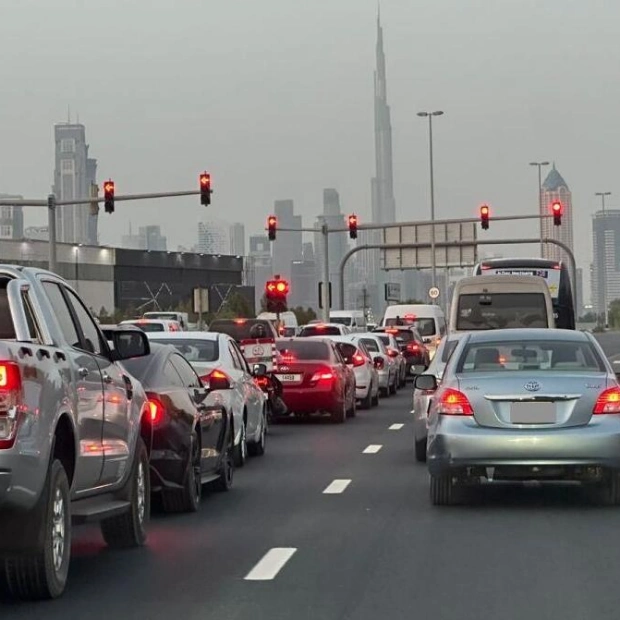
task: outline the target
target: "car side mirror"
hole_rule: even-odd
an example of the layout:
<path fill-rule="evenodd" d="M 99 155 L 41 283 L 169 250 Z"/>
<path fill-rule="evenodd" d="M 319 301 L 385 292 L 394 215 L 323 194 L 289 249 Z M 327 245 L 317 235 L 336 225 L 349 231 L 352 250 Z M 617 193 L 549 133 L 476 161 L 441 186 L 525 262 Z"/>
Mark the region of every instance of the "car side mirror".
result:
<path fill-rule="evenodd" d="M 414 383 L 414 388 L 424 391 L 436 391 L 438 386 L 438 382 L 436 376 L 429 374 L 421 374 L 416 377 Z"/>
<path fill-rule="evenodd" d="M 196 404 L 200 404 L 204 402 L 206 399 L 208 395 L 208 391 L 203 387 L 201 388 L 194 388 L 193 399 Z"/>
<path fill-rule="evenodd" d="M 118 361 L 150 355 L 150 344 L 146 333 L 141 330 L 133 328 L 124 329 L 120 328 L 106 332 L 106 336 L 112 343 L 113 347 L 112 356 L 113 360 Z"/>
<path fill-rule="evenodd" d="M 266 375 L 267 373 L 267 368 L 265 364 L 259 363 L 257 363 L 253 365 L 252 371 L 252 375 L 255 377 L 261 377 Z"/>
<path fill-rule="evenodd" d="M 224 373 L 212 373 L 208 380 L 208 385 L 204 386 L 211 390 L 226 390 L 231 389 L 231 385 L 230 381 L 227 376 L 224 375 Z"/>

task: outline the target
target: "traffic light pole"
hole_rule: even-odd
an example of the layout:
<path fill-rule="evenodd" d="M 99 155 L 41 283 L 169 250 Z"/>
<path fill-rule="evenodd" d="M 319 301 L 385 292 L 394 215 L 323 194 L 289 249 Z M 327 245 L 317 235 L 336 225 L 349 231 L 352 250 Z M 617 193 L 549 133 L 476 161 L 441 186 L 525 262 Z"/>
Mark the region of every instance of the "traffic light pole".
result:
<path fill-rule="evenodd" d="M 427 249 L 432 247 L 432 243 L 403 243 L 401 244 L 370 244 L 358 246 L 346 253 L 341 261 L 339 268 L 339 302 L 340 308 L 344 309 L 344 270 L 349 259 L 355 254 L 360 251 L 377 249 Z M 540 238 L 524 238 L 520 239 L 490 239 L 471 241 L 435 242 L 435 248 L 444 248 L 469 246 L 475 243 L 477 245 L 492 245 L 539 244 Z M 544 238 L 542 242 L 556 245 L 566 252 L 571 265 L 572 279 L 572 293 L 574 306 L 576 306 L 577 269 L 575 256 L 569 246 L 557 240 L 549 238 Z"/>
<path fill-rule="evenodd" d="M 89 203 L 100 203 L 105 201 L 105 197 L 89 197 L 81 199 L 76 199 L 64 201 L 56 201 L 55 194 L 50 194 L 46 200 L 17 199 L 0 199 L 0 206 L 47 207 L 48 211 L 48 229 L 49 261 L 48 266 L 49 270 L 56 273 L 58 272 L 57 254 L 57 240 L 56 217 L 57 207 L 77 205 L 85 205 Z M 192 190 L 188 191 L 165 192 L 142 194 L 131 194 L 115 196 L 114 202 L 120 201 L 143 200 L 163 198 L 200 195 L 202 193 L 198 190 Z"/>
<path fill-rule="evenodd" d="M 322 318 L 325 323 L 329 322 L 330 309 L 329 280 L 329 248 L 328 237 L 329 231 L 326 221 L 322 225 L 321 230 L 323 242 L 323 274 L 322 297 Z"/>

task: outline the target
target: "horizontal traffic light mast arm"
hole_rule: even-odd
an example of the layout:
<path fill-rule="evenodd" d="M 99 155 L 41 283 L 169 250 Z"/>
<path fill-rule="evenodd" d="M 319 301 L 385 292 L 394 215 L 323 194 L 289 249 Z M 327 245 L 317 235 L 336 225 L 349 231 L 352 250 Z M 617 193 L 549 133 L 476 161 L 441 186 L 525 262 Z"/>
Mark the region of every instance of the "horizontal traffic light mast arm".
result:
<path fill-rule="evenodd" d="M 200 190 L 192 190 L 188 191 L 166 192 L 136 194 L 114 195 L 114 202 L 122 201 L 140 200 L 187 196 L 195 196 L 201 194 Z M 0 206 L 6 205 L 15 206 L 28 206 L 35 207 L 48 206 L 48 200 L 12 199 L 0 199 Z M 87 197 L 65 201 L 56 201 L 54 205 L 58 206 L 86 204 L 95 202 L 102 203 L 106 200 L 104 196 Z M 215 193 L 212 189 L 210 193 Z"/>
<path fill-rule="evenodd" d="M 396 228 L 410 226 L 415 226 L 428 225 L 432 221 L 426 220 L 379 224 L 357 224 L 357 230 L 378 230 L 388 228 Z M 502 221 L 527 220 L 536 219 L 551 219 L 555 216 L 550 212 L 549 214 L 544 214 L 497 216 L 489 215 L 489 221 L 495 222 Z M 435 224 L 449 224 L 476 223 L 480 223 L 480 217 L 446 219 L 440 220 L 438 219 L 434 220 Z M 321 232 L 323 227 L 311 228 L 304 227 L 300 228 L 289 228 L 277 227 L 277 232 Z M 349 232 L 349 227 L 330 228 L 328 229 L 328 233 Z"/>

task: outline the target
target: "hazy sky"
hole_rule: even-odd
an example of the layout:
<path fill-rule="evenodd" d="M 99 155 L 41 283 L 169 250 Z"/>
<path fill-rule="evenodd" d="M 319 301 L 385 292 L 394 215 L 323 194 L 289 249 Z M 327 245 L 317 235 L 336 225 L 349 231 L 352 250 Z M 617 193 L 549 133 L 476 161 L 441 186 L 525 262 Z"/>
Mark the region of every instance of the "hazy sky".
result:
<path fill-rule="evenodd" d="M 209 213 L 223 220 L 245 222 L 247 234 L 261 229 L 275 199 L 292 197 L 307 226 L 321 207 L 323 187 L 338 188 L 345 212 L 357 211 L 362 221 L 370 215 L 370 178 L 373 173 L 373 78 L 377 5 L 375 0 L 82 0 L 0 0 L 0 191 L 42 198 L 50 191 L 53 168 L 53 123 L 67 119 L 67 105 L 86 127 L 92 155 L 99 160 L 99 179 L 114 178 L 118 193 L 193 189 L 202 168 L 211 171 L 215 193 L 210 209 L 202 208 L 197 197 L 139 205 L 119 204 L 114 215 L 101 214 L 102 243 L 116 244 L 130 223 L 160 223 L 172 245 L 195 243 L 196 221 Z M 420 109 L 442 109 L 446 113 L 435 124 L 437 217 L 476 215 L 479 203 L 489 201 L 495 214 L 536 210 L 536 171 L 527 164 L 534 159 L 553 160 L 573 191 L 578 261 L 590 263 L 591 214 L 597 204 L 594 191 L 614 191 L 610 203 L 620 204 L 620 185 L 616 183 L 620 146 L 620 83 L 616 78 L 620 63 L 620 2 L 616 0 L 383 0 L 381 7 L 388 67 L 388 95 L 392 110 L 397 215 L 403 219 L 423 218 L 428 212 L 427 125 L 414 114 Z M 28 223 L 44 223 L 45 214 L 28 212 Z M 515 231 L 492 223 L 487 235 Z M 519 233 L 535 233 L 531 225 L 523 225 Z"/>

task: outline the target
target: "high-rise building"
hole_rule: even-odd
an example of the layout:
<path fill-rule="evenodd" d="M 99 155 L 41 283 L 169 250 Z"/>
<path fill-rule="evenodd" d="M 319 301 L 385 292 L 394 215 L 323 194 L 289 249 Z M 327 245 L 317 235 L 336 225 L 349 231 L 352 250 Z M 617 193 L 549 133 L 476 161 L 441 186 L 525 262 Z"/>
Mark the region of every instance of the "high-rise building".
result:
<path fill-rule="evenodd" d="M 207 222 L 200 222 L 198 225 L 198 242 L 196 248 L 199 253 L 212 254 L 220 254 L 222 255 L 230 253 L 230 237 L 227 223 L 211 220 Z"/>
<path fill-rule="evenodd" d="M 290 281 L 291 277 L 291 267 L 292 261 L 298 261 L 302 259 L 302 232 L 283 231 L 278 233 L 276 239 L 273 243 L 273 247 L 272 252 L 274 273 Z M 294 204 L 293 200 L 277 200 L 274 204 L 274 214 L 277 218 L 278 224 L 278 228 L 300 229 L 302 225 L 302 217 L 294 214 Z"/>
<path fill-rule="evenodd" d="M 235 223 L 231 225 L 229 233 L 230 235 L 230 252 L 232 255 L 245 256 L 245 226 L 241 223 Z"/>
<path fill-rule="evenodd" d="M 86 143 L 84 124 L 67 122 L 54 125 L 55 145 L 55 166 L 53 192 L 59 202 L 89 197 L 91 184 L 96 183 L 96 160 L 88 156 L 89 147 Z M 98 241 L 97 223 L 99 215 L 90 213 L 90 205 L 86 203 L 75 205 L 58 207 L 56 216 L 58 241 L 68 243 L 78 243 L 97 245 Z"/>
<path fill-rule="evenodd" d="M 320 231 L 324 223 L 331 230 L 345 227 L 345 218 L 341 211 L 339 194 L 334 188 L 323 189 L 323 214 L 317 217 L 315 224 L 315 237 L 314 244 L 315 252 L 316 274 L 317 281 L 323 281 L 324 257 L 324 243 L 323 236 Z M 332 286 L 332 309 L 339 308 L 340 291 L 339 274 L 339 267 L 342 259 L 348 250 L 347 233 L 329 233 L 328 238 L 328 250 L 329 280 Z"/>
<path fill-rule="evenodd" d="M 24 228 L 23 207 L 18 205 L 4 205 L 0 207 L 0 239 L 20 239 L 24 237 Z M 9 199 L 22 200 L 23 196 L 12 195 L 8 194 L 0 194 L 0 199 L 4 200 Z"/>
<path fill-rule="evenodd" d="M 554 163 L 542 186 L 540 203 L 541 215 L 550 215 L 552 204 L 556 201 L 560 201 L 563 207 L 562 222 L 560 226 L 555 226 L 552 218 L 541 219 L 541 229 L 543 237 L 557 240 L 567 245 L 573 252 L 573 217 L 572 194 L 566 182 L 557 170 Z M 554 244 L 545 244 L 543 250 L 543 257 L 553 260 L 561 260 L 569 265 L 566 253 L 559 247 Z"/>
<path fill-rule="evenodd" d="M 596 313 L 600 315 L 605 313 L 612 301 L 620 298 L 620 209 L 608 209 L 604 211 L 597 211 L 593 217 L 593 262 L 592 285 L 592 302 Z"/>
<path fill-rule="evenodd" d="M 127 236 L 123 234 L 121 244 L 123 248 L 132 249 L 137 249 L 153 251 L 167 251 L 167 238 L 161 234 L 161 227 L 157 225 L 150 225 L 143 227 L 139 227 L 137 234 L 132 234 L 131 225 Z"/>

